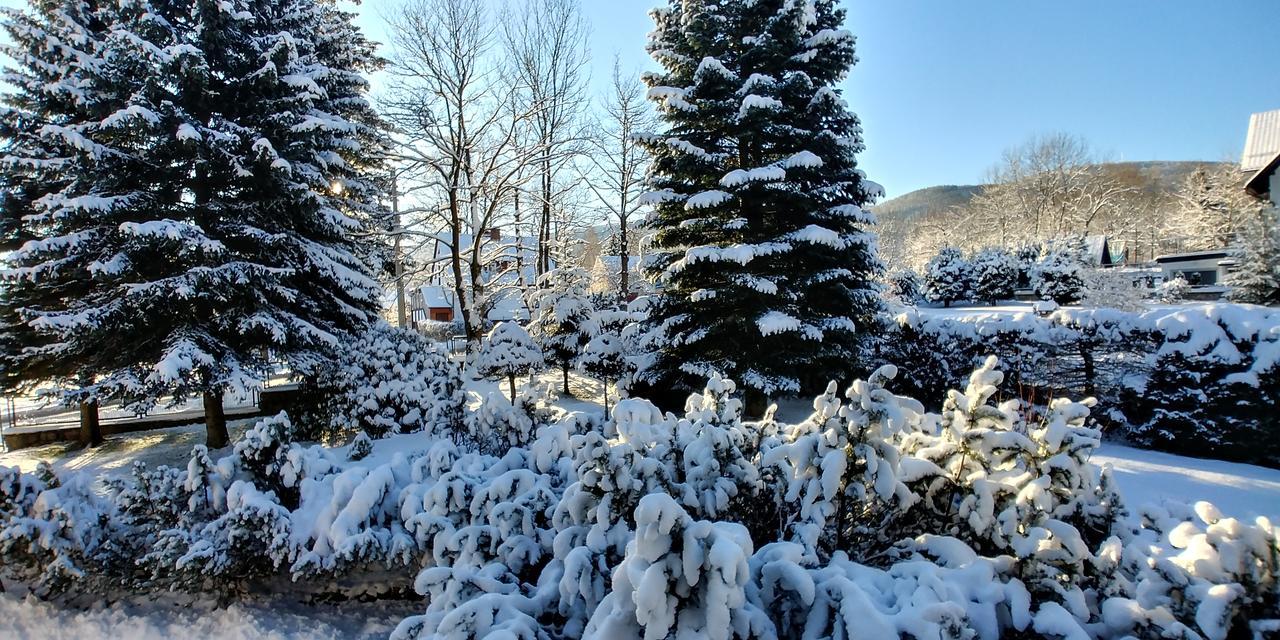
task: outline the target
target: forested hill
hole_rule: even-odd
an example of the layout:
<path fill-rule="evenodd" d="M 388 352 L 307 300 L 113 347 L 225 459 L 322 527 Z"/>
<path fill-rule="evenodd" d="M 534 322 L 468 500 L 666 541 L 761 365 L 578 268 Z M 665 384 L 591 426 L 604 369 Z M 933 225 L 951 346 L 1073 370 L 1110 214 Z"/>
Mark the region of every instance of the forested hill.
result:
<path fill-rule="evenodd" d="M 919 189 L 885 201 L 874 206 L 873 210 L 881 220 L 908 220 L 932 211 L 940 211 L 965 204 L 982 190 L 982 185 L 943 185 Z M 1106 168 L 1119 174 L 1128 174 L 1141 183 L 1144 189 L 1154 193 L 1172 193 L 1185 178 L 1198 167 L 1219 164 L 1214 162 L 1194 161 L 1146 161 L 1136 162 L 1105 163 Z"/>

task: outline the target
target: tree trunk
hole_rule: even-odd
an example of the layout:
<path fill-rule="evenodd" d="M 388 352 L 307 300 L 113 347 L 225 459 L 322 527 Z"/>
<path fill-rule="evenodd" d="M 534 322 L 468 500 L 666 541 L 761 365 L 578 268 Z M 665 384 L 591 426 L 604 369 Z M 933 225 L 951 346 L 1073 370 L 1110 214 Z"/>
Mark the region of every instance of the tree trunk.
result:
<path fill-rule="evenodd" d="M 563 378 L 563 391 L 566 396 L 570 394 L 569 379 L 569 366 L 566 361 L 562 366 Z"/>
<path fill-rule="evenodd" d="M 1095 382 L 1096 372 L 1095 363 L 1090 344 L 1086 341 L 1081 340 L 1079 348 L 1083 363 L 1084 387 L 1084 393 L 1086 397 L 1096 397 L 1096 392 Z"/>
<path fill-rule="evenodd" d="M 221 391 L 206 391 L 203 395 L 203 407 L 205 416 L 206 432 L 206 446 L 211 450 L 220 449 L 228 446 L 229 438 L 226 422 L 226 418 L 223 406 L 223 395 Z"/>
<path fill-rule="evenodd" d="M 753 418 L 762 418 L 767 410 L 768 406 L 768 399 L 765 394 L 756 389 L 746 388 L 744 394 L 744 417 Z"/>
<path fill-rule="evenodd" d="M 607 421 L 609 418 L 609 397 L 608 390 L 609 382 L 606 378 L 604 381 L 603 379 L 604 410 L 605 420 Z"/>
<path fill-rule="evenodd" d="M 95 447 L 104 443 L 100 424 L 99 405 L 96 400 L 79 403 L 80 423 L 80 430 L 79 437 L 81 444 L 87 447 Z"/>
<path fill-rule="evenodd" d="M 513 405 L 514 405 L 516 397 L 515 378 L 516 376 L 513 374 L 509 375 L 509 379 L 510 397 Z"/>
<path fill-rule="evenodd" d="M 473 343 L 479 339 L 478 332 L 473 323 L 470 312 L 470 306 L 465 297 L 466 288 L 463 278 L 460 240 L 461 236 L 459 204 L 456 191 L 451 190 L 449 200 L 451 220 L 450 229 L 450 238 L 452 245 L 450 260 L 450 265 L 454 278 L 454 305 L 459 309 L 466 336 L 468 352 L 472 347 Z"/>
<path fill-rule="evenodd" d="M 624 301 L 628 299 L 629 295 L 629 276 L 628 272 L 629 252 L 627 221 L 625 217 L 620 217 L 619 221 L 620 233 L 620 296 Z"/>

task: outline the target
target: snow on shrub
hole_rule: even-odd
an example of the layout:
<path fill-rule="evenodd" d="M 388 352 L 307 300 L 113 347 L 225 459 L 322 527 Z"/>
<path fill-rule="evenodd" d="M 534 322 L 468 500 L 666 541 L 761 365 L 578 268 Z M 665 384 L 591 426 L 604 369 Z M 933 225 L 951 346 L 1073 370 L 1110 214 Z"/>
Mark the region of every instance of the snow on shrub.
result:
<path fill-rule="evenodd" d="M 392 327 L 383 321 L 372 327 L 344 349 L 342 359 L 320 375 L 317 385 L 327 399 L 324 413 L 328 434 L 368 433 L 374 439 L 397 433 L 424 430 L 439 431 L 459 426 L 464 397 L 460 370 L 443 346 L 413 332 Z"/>
<path fill-rule="evenodd" d="M 1163 449 L 1271 465 L 1280 465 L 1280 447 L 1270 435 L 1280 429 L 1280 417 L 1268 410 L 1280 396 L 1280 373 L 1276 355 L 1280 353 L 1280 314 L 1273 309 L 1230 304 L 1212 304 L 1183 309 L 1155 309 L 1137 313 L 1108 309 L 1061 309 L 1045 314 L 973 314 L 956 317 L 922 314 L 910 309 L 898 316 L 881 339 L 880 352 L 886 360 L 901 363 L 897 382 L 908 395 L 919 398 L 941 398 L 990 352 L 1000 353 L 1006 373 L 999 389 L 1005 397 L 1020 399 L 1026 407 L 1046 407 L 1052 398 L 1074 395 L 1098 398 L 1100 409 L 1094 416 L 1102 425 L 1138 443 Z"/>
<path fill-rule="evenodd" d="M 185 469 L 139 469 L 104 495 L 91 490 L 87 479 L 28 476 L 0 470 L 0 571 L 7 580 L 74 597 L 102 597 L 101 584 L 146 593 L 176 588 L 232 596 L 296 581 L 292 589 L 335 595 L 381 594 L 411 587 L 424 597 L 423 612 L 400 623 L 392 638 L 711 638 L 926 637 L 1231 637 L 1274 626 L 1280 599 L 1280 545 L 1271 522 L 1228 519 L 1210 505 L 1131 511 L 1118 501 L 1106 472 L 1089 461 L 1100 435 L 1088 422 L 1092 403 L 1060 398 L 1033 412 L 998 396 L 1005 375 L 993 357 L 971 374 L 964 390 L 949 391 L 939 415 L 889 390 L 897 372 L 889 366 L 842 392 L 834 385 L 814 401 L 814 413 L 800 424 L 742 423 L 735 384 L 714 378 L 679 418 L 635 397 L 616 406 L 612 422 L 536 416 L 530 441 L 487 454 L 469 440 L 407 434 L 372 442 L 373 453 L 357 461 L 341 450 L 290 442 L 284 417 L 263 420 L 235 453 L 215 461 L 199 446 Z M 281 499 L 272 487 L 298 487 L 296 505 Z"/>

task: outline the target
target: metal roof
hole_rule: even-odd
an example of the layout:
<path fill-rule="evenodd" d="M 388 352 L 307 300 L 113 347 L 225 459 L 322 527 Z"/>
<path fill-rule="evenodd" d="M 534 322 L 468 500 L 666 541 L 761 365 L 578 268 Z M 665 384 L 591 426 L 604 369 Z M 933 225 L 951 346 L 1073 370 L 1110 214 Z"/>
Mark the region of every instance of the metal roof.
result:
<path fill-rule="evenodd" d="M 1251 114 L 1245 147 L 1241 161 L 1241 170 L 1246 171 L 1257 171 L 1265 166 L 1280 153 L 1280 109 L 1270 111 Z"/>

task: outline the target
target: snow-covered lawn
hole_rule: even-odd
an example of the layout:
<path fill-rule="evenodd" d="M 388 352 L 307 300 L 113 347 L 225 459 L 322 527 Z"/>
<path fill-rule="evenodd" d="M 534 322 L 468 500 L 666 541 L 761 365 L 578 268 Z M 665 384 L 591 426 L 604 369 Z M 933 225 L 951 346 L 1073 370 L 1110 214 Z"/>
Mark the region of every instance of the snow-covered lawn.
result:
<path fill-rule="evenodd" d="M 78 443 L 60 443 L 0 453 L 0 466 L 16 467 L 25 472 L 33 472 L 40 461 L 49 461 L 56 471 L 83 471 L 98 477 L 107 477 L 128 474 L 133 462 L 140 461 L 153 468 L 160 465 L 184 466 L 189 458 L 192 447 L 205 442 L 205 426 L 199 423 L 188 425 L 148 431 L 109 435 L 104 438 L 104 445 L 90 449 L 82 449 Z M 233 442 L 260 418 L 228 421 L 228 431 Z"/>

